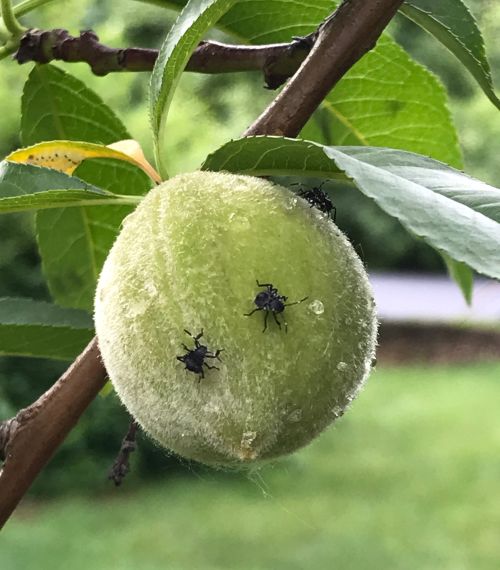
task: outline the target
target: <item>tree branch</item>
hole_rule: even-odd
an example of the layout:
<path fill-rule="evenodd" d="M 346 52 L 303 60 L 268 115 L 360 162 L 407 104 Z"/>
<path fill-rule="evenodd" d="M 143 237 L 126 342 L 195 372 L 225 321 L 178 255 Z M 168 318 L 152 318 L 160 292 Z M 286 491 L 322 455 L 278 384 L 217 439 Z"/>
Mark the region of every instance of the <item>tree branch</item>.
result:
<path fill-rule="evenodd" d="M 101 44 L 97 35 L 92 31 L 81 32 L 79 37 L 73 37 L 64 29 L 43 30 L 31 29 L 22 36 L 19 47 L 13 58 L 21 64 L 31 61 L 45 63 L 55 60 L 70 62 L 86 62 L 95 75 L 103 76 L 113 72 L 136 72 L 152 70 L 158 55 L 158 50 L 138 48 L 114 48 Z M 289 43 L 285 43 L 256 46 L 230 45 L 217 42 L 202 42 L 193 53 L 185 70 L 209 74 L 247 71 L 262 71 L 268 87 L 274 89 L 278 87 L 294 74 L 309 52 L 313 44 L 313 35 L 306 38 L 298 38 Z"/>
<path fill-rule="evenodd" d="M 320 27 L 318 36 L 311 51 L 291 80 L 257 120 L 243 135 L 250 136 L 266 134 L 293 137 L 297 136 L 312 114 L 334 86 L 361 57 L 373 48 L 384 29 L 396 13 L 404 0 L 345 0 L 340 6 Z"/>
<path fill-rule="evenodd" d="M 105 384 L 106 372 L 101 360 L 96 339 L 93 339 L 82 353 L 54 385 L 35 402 L 27 408 L 20 410 L 16 416 L 0 424 L 0 434 L 1 454 L 5 460 L 0 476 L 0 529 L 7 520 L 36 477 L 76 423 L 85 410 Z"/>
<path fill-rule="evenodd" d="M 296 74 L 281 93 L 247 131 L 245 135 L 297 135 L 325 96 L 336 83 L 361 56 L 373 47 L 384 28 L 397 11 L 403 0 L 344 0 L 339 9 L 322 24 L 313 48 Z M 16 417 L 4 423 L 0 430 L 0 440 L 6 460 L 0 476 L 0 526 L 4 524 L 41 469 L 47 462 L 103 385 L 105 380 L 105 372 L 95 338 L 68 370 L 49 391 L 30 407 L 20 411 Z"/>

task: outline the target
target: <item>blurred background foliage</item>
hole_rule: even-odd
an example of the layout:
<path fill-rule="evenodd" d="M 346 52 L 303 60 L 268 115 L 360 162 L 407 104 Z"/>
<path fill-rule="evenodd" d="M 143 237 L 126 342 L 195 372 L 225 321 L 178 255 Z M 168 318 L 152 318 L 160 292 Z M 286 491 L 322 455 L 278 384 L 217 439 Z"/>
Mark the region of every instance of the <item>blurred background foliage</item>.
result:
<path fill-rule="evenodd" d="M 274 94 L 263 89 L 263 78 L 257 74 L 209 76 L 185 74 L 175 98 L 170 116 L 171 147 L 170 160 L 176 172 L 195 169 L 207 154 L 232 137 L 236 137 L 254 120 Z M 498 112 L 482 93 L 458 62 L 435 41 L 410 22 L 399 18 L 391 26 L 391 33 L 414 57 L 439 75 L 448 90 L 468 173 L 500 186 L 500 170 L 498 166 L 498 143 L 500 136 Z M 56 457 L 38 480 L 32 492 L 36 494 L 48 494 L 67 490 L 106 489 L 105 475 L 128 425 L 128 416 L 113 395 L 95 401 Z M 380 212 L 374 204 L 364 197 L 347 189 L 337 189 L 334 195 L 338 224 L 350 237 L 370 270 L 445 271 L 440 257 L 426 245 L 408 235 L 395 220 Z M 115 46 L 157 47 L 175 15 L 157 7 L 130 2 L 117 4 L 104 0 L 66 0 L 62 16 L 59 2 L 32 13 L 23 20 L 25 24 L 41 28 L 65 27 L 75 34 L 81 29 L 95 29 L 103 42 Z M 20 296 L 42 299 L 49 299 L 34 240 L 32 218 L 27 215 L 0 216 L 0 296 Z M 60 65 L 82 79 L 114 109 L 151 158 L 147 102 L 148 74 L 113 74 L 103 78 L 94 77 L 84 64 Z M 8 417 L 21 407 L 28 405 L 54 381 L 68 364 L 63 363 L 0 357 L 0 419 Z M 19 146 L 20 99 L 23 84 L 32 66 L 2 61 L 0 91 L 0 152 L 2 157 Z M 495 79 L 500 76 L 500 19 L 500 5 L 492 0 L 466 0 L 483 31 Z M 139 476 L 172 473 L 182 465 L 144 439 L 140 443 L 136 469 Z"/>

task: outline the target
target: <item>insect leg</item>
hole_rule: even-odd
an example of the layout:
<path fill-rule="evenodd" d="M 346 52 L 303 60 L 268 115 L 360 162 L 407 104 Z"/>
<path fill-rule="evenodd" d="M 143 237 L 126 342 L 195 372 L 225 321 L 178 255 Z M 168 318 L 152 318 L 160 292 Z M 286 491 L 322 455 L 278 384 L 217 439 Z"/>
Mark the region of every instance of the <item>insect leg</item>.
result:
<path fill-rule="evenodd" d="M 216 354 L 211 353 L 207 353 L 205 354 L 205 358 L 212 358 L 217 359 L 222 362 L 222 361 L 219 356 L 220 354 L 224 349 L 219 349 L 214 353 Z"/>
<path fill-rule="evenodd" d="M 267 328 L 267 320 L 269 315 L 269 311 L 266 311 L 265 313 L 264 324 L 264 328 L 262 332 L 265 332 Z"/>
<path fill-rule="evenodd" d="M 272 289 L 273 287 L 274 286 L 270 283 L 260 283 L 257 279 L 256 281 L 257 285 L 260 287 L 267 287 Z"/>
<path fill-rule="evenodd" d="M 308 299 L 308 296 L 307 296 L 302 299 L 298 301 L 290 303 L 283 305 L 286 307 L 302 303 L 303 302 Z"/>
<path fill-rule="evenodd" d="M 273 312 L 273 316 L 276 323 L 279 327 L 281 330 L 281 323 L 278 319 L 276 313 Z M 286 326 L 286 322 L 285 320 L 285 324 Z"/>
<path fill-rule="evenodd" d="M 254 314 L 255 312 L 263 310 L 261 306 L 260 308 L 257 308 L 251 311 L 250 313 L 244 314 L 244 316 L 250 316 Z"/>

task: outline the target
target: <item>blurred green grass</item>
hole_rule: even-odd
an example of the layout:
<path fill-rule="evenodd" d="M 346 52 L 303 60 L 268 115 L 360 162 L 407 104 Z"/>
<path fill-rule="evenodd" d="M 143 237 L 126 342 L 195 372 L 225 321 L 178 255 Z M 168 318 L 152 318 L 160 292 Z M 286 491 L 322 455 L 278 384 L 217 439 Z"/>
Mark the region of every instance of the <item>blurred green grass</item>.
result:
<path fill-rule="evenodd" d="M 224 474 L 198 469 L 189 477 L 174 477 L 159 485 L 141 487 L 133 477 L 123 487 L 98 497 L 68 497 L 50 502 L 26 503 L 8 524 L 0 537 L 0 569 L 5 570 L 47 569 L 98 570 L 227 570 L 296 570 L 300 569 L 385 570 L 497 570 L 500 566 L 500 363 L 456 367 L 410 368 L 390 368 L 376 371 L 348 414 L 337 425 L 309 447 L 290 458 L 247 474 Z"/>

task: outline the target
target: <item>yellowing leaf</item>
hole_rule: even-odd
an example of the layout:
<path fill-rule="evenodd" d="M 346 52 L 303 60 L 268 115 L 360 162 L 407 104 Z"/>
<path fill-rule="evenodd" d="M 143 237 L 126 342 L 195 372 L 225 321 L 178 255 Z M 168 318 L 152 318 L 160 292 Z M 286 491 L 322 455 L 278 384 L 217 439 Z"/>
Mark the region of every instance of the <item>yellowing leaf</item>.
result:
<path fill-rule="evenodd" d="M 15 151 L 6 157 L 6 161 L 28 164 L 50 168 L 71 175 L 81 162 L 90 158 L 110 158 L 128 162 L 140 168 L 156 182 L 160 181 L 159 176 L 146 160 L 139 145 L 133 141 L 121 141 L 113 145 L 107 146 L 92 143 L 58 140 L 41 143 Z M 129 145 L 130 155 L 127 151 L 127 147 L 123 145 L 120 150 L 111 147 L 125 142 L 133 143 L 137 146 Z"/>
<path fill-rule="evenodd" d="M 133 159 L 144 171 L 151 179 L 160 184 L 162 180 L 159 174 L 147 160 L 139 143 L 132 139 L 125 139 L 106 146 L 109 148 L 124 153 Z"/>

